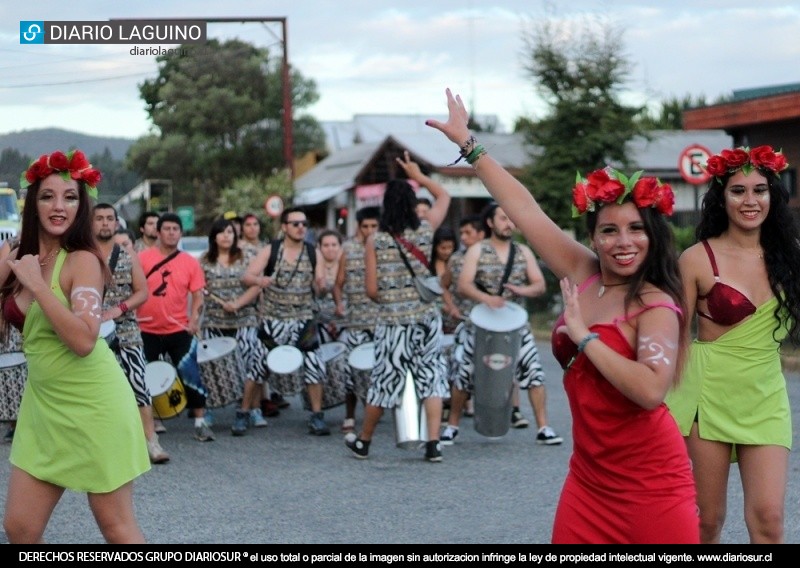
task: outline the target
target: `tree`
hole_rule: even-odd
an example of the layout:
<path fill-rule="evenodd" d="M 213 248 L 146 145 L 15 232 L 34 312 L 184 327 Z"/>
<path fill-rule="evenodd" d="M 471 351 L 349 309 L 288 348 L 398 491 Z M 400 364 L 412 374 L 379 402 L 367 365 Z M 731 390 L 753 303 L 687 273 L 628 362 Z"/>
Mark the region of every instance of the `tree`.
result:
<path fill-rule="evenodd" d="M 682 115 L 683 111 L 691 108 L 702 107 L 706 106 L 705 98 L 702 95 L 693 100 L 691 95 L 686 95 L 682 100 L 674 97 L 661 102 L 657 114 L 652 114 L 646 108 L 637 119 L 637 121 L 641 127 L 647 130 L 682 130 Z"/>
<path fill-rule="evenodd" d="M 278 221 L 266 216 L 264 206 L 267 198 L 273 195 L 279 195 L 287 205 L 293 195 L 293 189 L 290 171 L 286 169 L 275 171 L 270 177 L 258 176 L 249 176 L 235 179 L 230 186 L 224 188 L 220 193 L 214 212 L 216 216 L 221 216 L 228 211 L 234 211 L 240 214 L 247 212 L 253 212 L 258 216 L 261 223 L 263 234 L 275 236 L 280 226 Z"/>
<path fill-rule="evenodd" d="M 618 91 L 629 73 L 630 64 L 622 55 L 622 34 L 611 24 L 590 20 L 560 26 L 551 19 L 533 25 L 523 33 L 527 57 L 524 67 L 549 107 L 549 115 L 538 121 L 518 121 L 517 126 L 525 133 L 536 148 L 531 166 L 522 178 L 527 185 L 534 188 L 537 199 L 545 211 L 563 228 L 572 228 L 581 233 L 584 229 L 571 218 L 571 189 L 574 185 L 577 171 L 583 174 L 610 164 L 623 168 L 629 167 L 625 143 L 636 135 L 645 133 L 634 119 L 641 109 L 624 105 L 617 100 Z"/>
<path fill-rule="evenodd" d="M 140 93 L 153 124 L 153 133 L 138 140 L 127 154 L 130 167 L 142 176 L 173 179 L 175 204 L 195 205 L 197 219 L 212 215 L 220 190 L 237 178 L 248 176 L 262 176 L 286 165 L 283 153 L 283 104 L 281 76 L 282 59 L 271 57 L 269 51 L 238 40 L 225 41 L 212 40 L 200 45 L 183 45 L 173 53 L 158 57 L 159 76 L 140 85 Z M 324 133 L 316 120 L 308 116 L 301 116 L 294 121 L 298 125 L 294 139 L 295 151 L 324 148 Z M 302 109 L 319 99 L 315 83 L 294 70 L 290 73 L 292 105 L 294 109 Z"/>
<path fill-rule="evenodd" d="M 22 154 L 17 150 L 11 147 L 3 149 L 0 153 L 0 182 L 5 182 L 10 188 L 19 189 L 19 184 L 21 175 L 29 166 L 33 158 Z"/>

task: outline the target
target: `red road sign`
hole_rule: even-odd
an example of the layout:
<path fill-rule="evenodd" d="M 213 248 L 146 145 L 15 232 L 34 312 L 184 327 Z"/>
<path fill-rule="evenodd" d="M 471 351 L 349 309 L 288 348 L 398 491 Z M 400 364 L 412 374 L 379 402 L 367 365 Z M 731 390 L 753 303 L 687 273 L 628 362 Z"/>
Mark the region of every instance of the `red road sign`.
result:
<path fill-rule="evenodd" d="M 678 168 L 683 179 L 688 183 L 696 185 L 707 183 L 711 176 L 706 171 L 703 166 L 712 155 L 711 151 L 699 144 L 692 144 L 687 147 L 681 152 L 678 163 Z"/>
<path fill-rule="evenodd" d="M 268 215 L 273 218 L 276 218 L 280 216 L 284 208 L 284 204 L 282 198 L 278 195 L 272 195 L 266 199 L 265 204 L 265 210 Z"/>

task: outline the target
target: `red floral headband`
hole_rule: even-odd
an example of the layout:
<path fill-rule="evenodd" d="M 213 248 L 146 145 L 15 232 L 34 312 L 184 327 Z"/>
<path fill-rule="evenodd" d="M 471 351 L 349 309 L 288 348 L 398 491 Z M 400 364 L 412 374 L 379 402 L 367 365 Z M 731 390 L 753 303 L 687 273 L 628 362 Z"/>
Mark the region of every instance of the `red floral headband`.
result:
<path fill-rule="evenodd" d="M 747 147 L 740 147 L 733 149 L 724 149 L 720 153 L 709 158 L 705 166 L 706 171 L 719 180 L 723 176 L 741 169 L 744 174 L 748 175 L 755 168 L 767 169 L 777 174 L 788 167 L 788 163 L 781 151 L 775 151 L 770 145 L 762 145 L 751 150 Z"/>
<path fill-rule="evenodd" d="M 607 167 L 588 174 L 587 178 L 582 178 L 579 172 L 576 177 L 576 184 L 572 190 L 573 198 L 572 210 L 573 218 L 581 216 L 588 211 L 594 213 L 602 204 L 613 203 L 621 204 L 630 196 L 632 202 L 639 208 L 653 207 L 666 216 L 673 214 L 674 204 L 674 194 L 670 184 L 661 183 L 659 179 L 651 176 L 641 177 L 642 171 L 637 171 L 629 178 L 619 171 L 611 167 Z"/>
<path fill-rule="evenodd" d="M 83 152 L 79 150 L 72 150 L 65 154 L 60 151 L 56 151 L 49 155 L 45 154 L 40 156 L 38 160 L 33 161 L 28 168 L 22 175 L 20 181 L 20 187 L 25 188 L 39 180 L 43 179 L 54 173 L 59 173 L 64 180 L 72 179 L 85 182 L 89 193 L 92 197 L 97 198 L 97 191 L 96 187 L 102 177 L 101 172 L 93 168 Z"/>

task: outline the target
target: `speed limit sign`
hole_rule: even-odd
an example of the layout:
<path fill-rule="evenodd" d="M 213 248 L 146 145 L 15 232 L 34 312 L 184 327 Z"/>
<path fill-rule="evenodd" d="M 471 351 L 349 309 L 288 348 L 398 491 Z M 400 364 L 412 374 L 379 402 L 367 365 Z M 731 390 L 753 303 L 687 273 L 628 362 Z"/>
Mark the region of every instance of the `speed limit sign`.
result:
<path fill-rule="evenodd" d="M 687 147 L 681 152 L 678 164 L 678 168 L 683 179 L 688 183 L 697 185 L 706 183 L 711 177 L 704 168 L 703 166 L 712 155 L 711 151 L 699 144 L 694 144 Z"/>
<path fill-rule="evenodd" d="M 268 215 L 272 218 L 276 218 L 280 216 L 284 208 L 284 204 L 282 198 L 278 195 L 272 195 L 266 199 L 265 204 L 265 210 Z"/>

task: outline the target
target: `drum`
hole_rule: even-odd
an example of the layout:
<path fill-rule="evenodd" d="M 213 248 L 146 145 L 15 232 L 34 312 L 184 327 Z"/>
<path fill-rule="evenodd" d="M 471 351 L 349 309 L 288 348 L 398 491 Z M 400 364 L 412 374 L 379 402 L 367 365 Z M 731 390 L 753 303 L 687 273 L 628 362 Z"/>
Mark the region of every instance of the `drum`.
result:
<path fill-rule="evenodd" d="M 372 369 L 375 365 L 374 352 L 374 342 L 367 342 L 353 349 L 350 353 L 347 361 L 352 371 L 352 389 L 360 401 L 365 404 L 370 383 Z"/>
<path fill-rule="evenodd" d="M 326 377 L 323 384 L 322 409 L 332 408 L 344 404 L 346 396 L 346 354 L 347 348 L 344 343 L 336 341 L 321 344 L 319 353 L 326 365 Z M 304 388 L 302 394 L 304 410 L 311 410 L 310 400 Z"/>
<path fill-rule="evenodd" d="M 165 361 L 152 361 L 145 366 L 145 382 L 150 392 L 154 417 L 161 420 L 178 416 L 188 403 L 183 385 L 174 367 Z"/>
<path fill-rule="evenodd" d="M 491 438 L 501 437 L 507 433 L 510 427 L 512 407 L 512 398 L 516 365 L 521 345 L 521 332 L 528 322 L 528 314 L 520 305 L 507 301 L 503 308 L 495 309 L 485 304 L 478 304 L 470 311 L 470 318 L 474 331 L 474 370 L 473 383 L 474 405 L 474 426 L 478 433 Z"/>
<path fill-rule="evenodd" d="M 116 323 L 112 320 L 108 320 L 101 323 L 99 330 L 99 337 L 104 339 L 109 346 L 112 346 L 116 337 Z"/>
<path fill-rule="evenodd" d="M 304 361 L 302 352 L 294 346 L 285 345 L 276 347 L 269 351 L 267 358 L 267 365 L 271 372 L 270 383 L 272 390 L 283 395 L 295 395 L 303 390 L 304 383 L 303 379 L 304 369 L 303 363 Z"/>
<path fill-rule="evenodd" d="M 227 406 L 241 399 L 243 391 L 243 384 L 246 374 L 242 360 L 238 355 L 236 338 L 230 337 L 215 337 L 199 341 L 197 353 L 197 359 L 203 384 L 207 392 L 206 403 L 206 408 L 215 408 Z"/>
<path fill-rule="evenodd" d="M 413 377 L 409 371 L 406 376 L 403 392 L 399 403 L 394 409 L 394 419 L 396 444 L 397 448 L 416 450 L 423 446 L 428 439 L 426 414 L 423 405 L 416 392 Z"/>
<path fill-rule="evenodd" d="M 18 413 L 27 376 L 27 362 L 23 352 L 9 352 L 0 354 L 0 421 L 13 421 L 17 419 Z"/>

